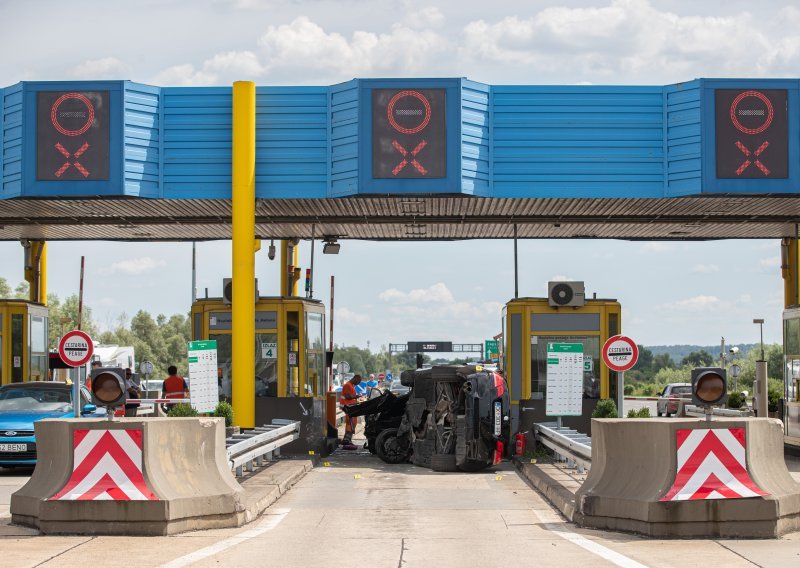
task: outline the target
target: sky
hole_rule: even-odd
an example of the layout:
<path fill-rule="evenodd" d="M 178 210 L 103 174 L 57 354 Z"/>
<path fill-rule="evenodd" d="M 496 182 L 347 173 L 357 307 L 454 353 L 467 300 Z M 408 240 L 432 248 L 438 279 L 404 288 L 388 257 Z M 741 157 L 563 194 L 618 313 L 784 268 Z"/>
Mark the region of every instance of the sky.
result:
<path fill-rule="evenodd" d="M 493 84 L 671 84 L 699 77 L 793 77 L 800 67 L 800 7 L 790 1 L 589 0 L 552 2 L 495 0 L 491 2 L 392 0 L 174 0 L 102 1 L 0 0 L 0 86 L 27 80 L 127 79 L 158 85 L 228 85 L 237 80 L 252 80 L 258 85 L 328 85 L 359 77 L 464 77 Z M 782 288 L 779 241 L 639 242 L 600 240 L 531 240 L 519 242 L 519 295 L 545 297 L 549 280 L 584 280 L 588 296 L 619 299 L 623 307 L 622 331 L 644 345 L 682 344 L 757 343 L 759 331 L 752 318 L 764 318 L 764 340 L 781 341 Z M 331 274 L 336 278 L 335 342 L 372 348 L 413 340 L 478 343 L 500 332 L 500 309 L 514 294 L 513 242 L 500 240 L 427 243 L 384 243 L 345 241 L 338 256 L 315 253 L 315 296 L 329 305 Z M 80 255 L 87 257 L 84 298 L 101 330 L 111 328 L 142 309 L 154 314 L 188 313 L 191 300 L 191 243 L 51 242 L 48 246 L 48 289 L 63 298 L 78 291 Z M 197 243 L 197 294 L 221 295 L 222 279 L 231 275 L 230 242 Z M 23 249 L 17 242 L 0 242 L 0 274 L 14 286 L 22 280 Z M 278 262 L 266 259 L 267 242 L 255 258 L 261 295 L 277 295 Z M 310 265 L 310 244 L 301 244 L 302 268 Z"/>

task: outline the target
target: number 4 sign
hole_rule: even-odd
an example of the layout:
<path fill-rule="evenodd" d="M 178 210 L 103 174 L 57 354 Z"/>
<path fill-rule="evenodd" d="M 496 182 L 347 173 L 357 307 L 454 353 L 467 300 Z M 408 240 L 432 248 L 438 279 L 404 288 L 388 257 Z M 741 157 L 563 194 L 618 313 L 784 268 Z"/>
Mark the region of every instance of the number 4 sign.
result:
<path fill-rule="evenodd" d="M 277 359 L 277 343 L 261 343 L 261 359 Z"/>

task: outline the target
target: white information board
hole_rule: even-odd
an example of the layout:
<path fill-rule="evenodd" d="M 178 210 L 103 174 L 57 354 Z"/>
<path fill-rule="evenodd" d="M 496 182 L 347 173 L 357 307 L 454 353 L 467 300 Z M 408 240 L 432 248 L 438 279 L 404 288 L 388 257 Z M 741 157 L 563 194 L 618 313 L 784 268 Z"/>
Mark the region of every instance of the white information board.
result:
<path fill-rule="evenodd" d="M 207 341 L 193 341 L 188 343 L 188 361 L 189 375 L 188 379 L 190 394 L 190 403 L 200 413 L 213 413 L 219 401 L 219 394 L 217 376 L 217 348 L 215 339 Z"/>
<path fill-rule="evenodd" d="M 546 416 L 580 416 L 582 412 L 584 363 L 583 345 L 579 343 L 548 343 L 547 350 Z"/>
<path fill-rule="evenodd" d="M 261 359 L 277 359 L 277 343 L 261 343 Z"/>

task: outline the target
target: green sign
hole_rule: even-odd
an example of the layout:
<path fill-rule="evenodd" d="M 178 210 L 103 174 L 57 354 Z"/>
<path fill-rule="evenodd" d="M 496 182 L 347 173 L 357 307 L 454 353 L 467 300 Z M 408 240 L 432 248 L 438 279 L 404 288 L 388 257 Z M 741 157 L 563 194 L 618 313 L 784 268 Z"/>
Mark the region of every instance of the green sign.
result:
<path fill-rule="evenodd" d="M 580 343 L 548 343 L 548 347 L 547 349 L 548 353 L 583 353 L 583 345 Z"/>
<path fill-rule="evenodd" d="M 485 344 L 484 357 L 485 360 L 495 360 L 499 359 L 498 341 L 494 340 L 485 340 Z"/>

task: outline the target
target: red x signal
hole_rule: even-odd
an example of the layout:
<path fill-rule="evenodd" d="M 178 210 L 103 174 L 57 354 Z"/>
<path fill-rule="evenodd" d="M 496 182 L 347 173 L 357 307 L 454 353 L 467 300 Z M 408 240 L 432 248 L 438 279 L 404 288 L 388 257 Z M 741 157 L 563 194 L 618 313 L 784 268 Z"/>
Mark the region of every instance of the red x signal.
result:
<path fill-rule="evenodd" d="M 748 148 L 743 145 L 740 141 L 736 141 L 736 146 L 747 158 L 736 171 L 736 175 L 740 175 L 752 164 L 759 168 L 766 177 L 770 174 L 769 170 L 758 158 L 769 145 L 769 141 L 763 142 L 759 148 L 752 153 L 754 160 L 750 161 L 751 153 Z"/>
<path fill-rule="evenodd" d="M 410 163 L 420 174 L 425 175 L 428 173 L 427 171 L 415 158 L 420 151 L 427 145 L 427 141 L 423 139 L 410 153 L 401 145 L 395 140 L 392 141 L 392 146 L 405 158 L 392 170 L 392 174 L 396 176 L 401 171 Z M 408 159 L 409 155 L 411 156 L 411 160 Z"/>
<path fill-rule="evenodd" d="M 90 147 L 87 141 L 73 154 L 70 154 L 60 143 L 56 143 L 55 147 L 66 159 L 65 163 L 55 172 L 55 177 L 60 177 L 70 166 L 74 166 L 86 179 L 90 174 L 77 159 Z M 74 161 L 71 163 L 69 158 L 74 158 Z"/>

